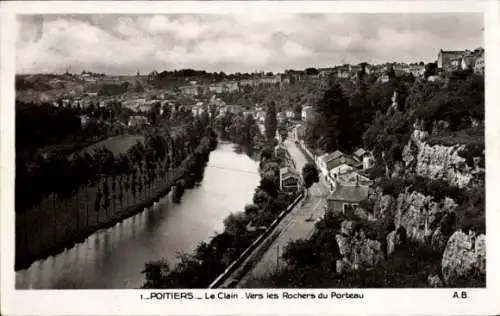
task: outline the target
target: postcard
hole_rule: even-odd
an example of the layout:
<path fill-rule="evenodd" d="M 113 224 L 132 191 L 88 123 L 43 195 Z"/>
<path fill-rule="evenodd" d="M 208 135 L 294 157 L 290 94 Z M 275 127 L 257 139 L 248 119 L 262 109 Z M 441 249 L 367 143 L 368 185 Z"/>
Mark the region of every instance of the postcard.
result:
<path fill-rule="evenodd" d="M 491 315 L 500 312 L 497 243 L 500 116 L 498 112 L 499 92 L 499 3 L 495 1 L 274 1 L 248 1 L 150 2 L 116 1 L 18 2 L 2 3 L 1 132 L 1 182 L 2 312 L 8 315 L 215 315 L 354 314 Z"/>

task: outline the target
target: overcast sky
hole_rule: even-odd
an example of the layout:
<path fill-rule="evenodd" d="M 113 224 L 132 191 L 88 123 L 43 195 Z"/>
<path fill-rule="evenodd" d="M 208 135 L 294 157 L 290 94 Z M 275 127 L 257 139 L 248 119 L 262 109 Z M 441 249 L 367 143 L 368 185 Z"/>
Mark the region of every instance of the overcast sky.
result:
<path fill-rule="evenodd" d="M 16 62 L 17 73 L 60 72 L 68 69 L 72 72 L 87 70 L 112 74 L 135 74 L 138 69 L 143 73 L 186 68 L 203 69 L 208 71 L 249 72 L 256 70 L 271 71 L 282 71 L 286 69 L 303 69 L 307 67 L 322 67 L 345 63 L 357 63 L 364 61 L 375 63 L 394 61 L 410 62 L 421 61 L 429 62 L 435 60 L 439 49 L 472 49 L 483 46 L 483 14 L 383 14 L 273 15 L 246 16 L 226 15 L 52 15 L 19 16 Z"/>

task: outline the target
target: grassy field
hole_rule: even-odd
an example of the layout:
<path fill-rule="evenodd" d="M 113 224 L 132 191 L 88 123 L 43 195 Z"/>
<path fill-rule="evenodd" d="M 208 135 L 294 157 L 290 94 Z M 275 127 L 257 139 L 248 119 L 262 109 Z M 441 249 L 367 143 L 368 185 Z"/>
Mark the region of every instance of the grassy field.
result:
<path fill-rule="evenodd" d="M 98 148 L 103 146 L 109 150 L 115 155 L 118 155 L 122 153 L 126 153 L 130 148 L 138 142 L 144 142 L 145 138 L 144 135 L 136 134 L 122 134 L 124 135 L 119 135 L 111 137 L 97 143 L 91 145 L 82 149 L 81 153 L 87 153 L 92 154 L 94 150 Z"/>

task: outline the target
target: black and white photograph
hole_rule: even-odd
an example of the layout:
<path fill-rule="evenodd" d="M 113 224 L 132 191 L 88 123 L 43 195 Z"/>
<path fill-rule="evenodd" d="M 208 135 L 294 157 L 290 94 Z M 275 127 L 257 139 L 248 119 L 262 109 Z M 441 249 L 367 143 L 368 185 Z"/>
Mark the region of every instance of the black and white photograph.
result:
<path fill-rule="evenodd" d="M 169 289 L 216 290 L 214 297 L 225 299 L 252 299 L 250 290 L 289 289 L 286 299 L 307 298 L 292 289 L 486 289 L 486 151 L 486 57 L 490 53 L 484 37 L 487 30 L 484 12 L 264 12 L 163 13 L 32 13 L 15 15 L 14 97 L 13 210 L 2 208 L 2 212 L 13 212 L 13 281 L 17 290 L 136 290 Z"/>

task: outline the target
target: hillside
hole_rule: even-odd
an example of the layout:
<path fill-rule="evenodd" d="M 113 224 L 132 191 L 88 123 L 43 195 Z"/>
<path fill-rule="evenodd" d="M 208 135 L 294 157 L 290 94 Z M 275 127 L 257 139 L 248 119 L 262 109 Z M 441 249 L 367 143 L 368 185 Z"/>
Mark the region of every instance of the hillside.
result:
<path fill-rule="evenodd" d="M 360 146 L 373 152 L 376 160 L 375 166 L 366 172 L 374 181 L 368 198 L 352 211 L 344 214 L 328 213 L 316 226 L 316 231 L 310 239 L 298 241 L 289 245 L 284 254 L 287 267 L 253 283 L 254 287 L 327 287 L 485 287 L 485 184 L 484 111 L 484 78 L 469 71 L 458 71 L 442 75 L 436 83 L 421 79 L 394 77 L 387 83 L 371 82 L 361 79 L 347 89 L 345 83 L 332 79 L 329 88 L 315 106 L 315 119 L 308 124 L 304 141 L 316 152 L 329 152 L 339 149 L 349 152 Z"/>

